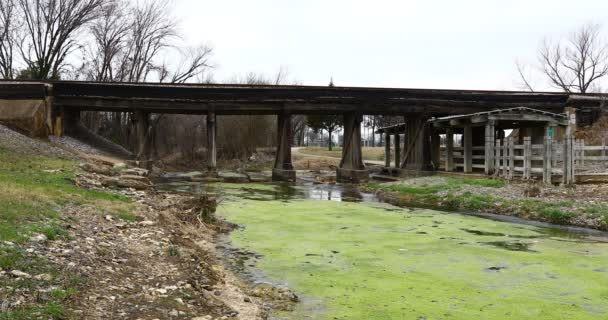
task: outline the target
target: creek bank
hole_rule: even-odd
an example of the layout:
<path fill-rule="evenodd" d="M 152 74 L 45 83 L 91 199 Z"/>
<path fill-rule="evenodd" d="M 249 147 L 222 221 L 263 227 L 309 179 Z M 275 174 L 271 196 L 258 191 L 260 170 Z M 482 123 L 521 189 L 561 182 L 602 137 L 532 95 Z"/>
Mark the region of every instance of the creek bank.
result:
<path fill-rule="evenodd" d="M 375 193 L 381 200 L 391 204 L 403 207 L 418 207 L 449 211 L 487 213 L 518 217 L 527 220 L 532 220 L 562 225 L 595 229 L 604 231 L 608 230 L 608 186 L 602 185 L 578 185 L 570 187 L 561 187 L 522 182 L 508 183 L 501 180 L 485 179 L 461 179 L 433 176 L 427 177 L 415 178 L 397 182 L 383 183 L 369 183 L 362 186 L 362 190 Z"/>
<path fill-rule="evenodd" d="M 206 194 L 188 194 L 163 191 L 159 192 L 149 178 L 146 170 L 134 168 L 110 171 L 111 177 L 100 173 L 107 173 L 107 168 L 99 170 L 100 163 L 96 166 L 80 165 L 88 171 L 77 175 L 76 184 L 83 187 L 113 192 L 131 197 L 140 205 L 146 206 L 143 217 L 138 215 L 137 220 L 146 220 L 134 223 L 137 228 L 153 229 L 144 233 L 141 240 L 155 244 L 147 256 L 163 256 L 173 262 L 172 268 L 159 271 L 160 278 L 167 280 L 159 285 L 158 279 L 154 279 L 155 285 L 146 284 L 142 289 L 150 291 L 153 298 L 158 296 L 173 306 L 170 310 L 165 307 L 165 312 L 174 319 L 188 319 L 196 314 L 187 311 L 197 310 L 192 300 L 204 305 L 203 310 L 207 310 L 208 319 L 236 318 L 241 319 L 266 319 L 271 310 L 289 310 L 298 297 L 287 289 L 250 284 L 226 268 L 218 257 L 222 254 L 216 250 L 216 243 L 221 235 L 234 229 L 236 226 L 216 217 L 214 213 L 219 200 L 214 196 Z M 127 268 L 121 274 L 131 282 L 135 278 L 149 284 L 151 271 L 146 272 Z M 183 174 L 169 174 L 175 184 L 182 179 L 194 183 L 203 175 L 197 171 Z M 132 265 L 161 266 L 166 263 L 156 261 L 147 261 L 146 255 L 139 254 Z M 120 309 L 123 313 L 134 306 L 133 302 Z M 231 181 L 236 174 L 221 175 Z M 111 288 L 133 289 L 132 286 L 120 287 L 115 284 Z M 89 295 L 89 300 L 97 301 L 97 294 Z M 139 238 L 129 231 L 128 235 L 131 240 Z M 151 299 L 145 291 L 141 298 Z M 131 246 L 123 243 L 119 248 L 127 248 Z M 110 243 L 107 247 L 115 247 L 117 243 Z M 140 183 L 142 187 L 132 185 L 129 183 Z M 116 278 L 117 274 L 113 271 L 112 278 Z M 135 250 L 142 251 L 141 245 Z M 114 309 L 117 303 L 113 299 Z M 111 225 L 108 230 L 113 233 Z M 117 182 L 109 184 L 109 180 Z M 146 304 L 141 301 L 142 307 Z"/>

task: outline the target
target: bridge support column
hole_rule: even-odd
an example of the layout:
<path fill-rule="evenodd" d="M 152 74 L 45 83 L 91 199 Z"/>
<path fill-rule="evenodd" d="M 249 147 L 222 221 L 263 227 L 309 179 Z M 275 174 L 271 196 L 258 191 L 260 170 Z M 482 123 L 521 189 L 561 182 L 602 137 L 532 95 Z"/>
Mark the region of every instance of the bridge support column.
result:
<path fill-rule="evenodd" d="M 395 155 L 394 153 L 395 161 L 395 168 L 399 168 L 399 164 L 401 163 L 401 149 L 400 132 L 397 130 L 395 133 L 394 145 Z"/>
<path fill-rule="evenodd" d="M 391 135 L 388 131 L 388 130 L 384 133 L 385 135 L 385 167 L 390 168 L 391 164 L 391 156 L 390 152 L 391 144 Z"/>
<path fill-rule="evenodd" d="M 278 129 L 277 146 L 275 162 L 272 174 L 272 181 L 296 181 L 296 173 L 292 164 L 291 154 L 292 134 L 292 129 L 291 114 L 279 114 L 277 124 Z"/>
<path fill-rule="evenodd" d="M 135 151 L 136 155 L 136 159 L 139 163 L 139 167 L 146 167 L 145 162 L 148 160 L 147 139 L 149 127 L 149 113 L 137 109 L 134 113 L 136 124 L 136 146 Z"/>
<path fill-rule="evenodd" d="M 365 168 L 362 157 L 361 134 L 361 115 L 353 113 L 344 114 L 344 129 L 342 157 L 339 168 L 337 170 L 337 181 L 342 182 L 348 182 L 357 183 L 367 181 L 369 178 L 369 173 Z"/>
<path fill-rule="evenodd" d="M 463 143 L 464 163 L 464 167 L 463 169 L 464 173 L 472 173 L 472 159 L 473 153 L 472 149 L 473 143 L 473 131 L 471 125 L 464 126 Z"/>
<path fill-rule="evenodd" d="M 217 168 L 217 154 L 216 137 L 217 131 L 216 120 L 216 116 L 214 112 L 208 112 L 206 119 L 207 141 L 207 166 L 209 171 L 215 171 Z"/>
<path fill-rule="evenodd" d="M 432 170 L 431 158 L 430 135 L 430 128 L 428 122 L 427 124 L 428 117 L 421 115 L 405 116 L 406 132 L 405 130 L 406 142 L 406 147 L 404 156 L 400 167 L 407 170 L 418 171 Z"/>
<path fill-rule="evenodd" d="M 67 110 L 63 107 L 61 113 L 62 123 L 62 135 L 72 135 L 76 134 L 78 125 L 80 121 L 80 110 Z"/>
<path fill-rule="evenodd" d="M 430 136 L 431 152 L 431 159 L 432 165 L 434 170 L 437 170 L 440 166 L 441 156 L 440 143 L 440 135 L 437 130 L 437 129 L 431 127 L 430 125 L 431 138 Z"/>
<path fill-rule="evenodd" d="M 454 144 L 453 129 L 451 128 L 447 128 L 446 131 L 446 144 L 445 153 L 446 151 L 445 158 L 445 171 L 450 172 L 454 171 L 454 163 L 453 152 Z"/>

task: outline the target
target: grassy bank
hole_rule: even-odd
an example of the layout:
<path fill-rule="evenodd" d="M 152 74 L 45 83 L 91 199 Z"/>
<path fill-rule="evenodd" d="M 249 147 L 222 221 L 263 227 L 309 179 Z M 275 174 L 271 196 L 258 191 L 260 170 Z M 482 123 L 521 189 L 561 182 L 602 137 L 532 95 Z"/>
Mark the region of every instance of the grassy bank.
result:
<path fill-rule="evenodd" d="M 106 214 L 129 220 L 135 217 L 130 213 L 133 205 L 127 198 L 113 194 L 83 189 L 76 186 L 74 180 L 77 170 L 77 163 L 73 161 L 23 154 L 0 147 L 0 300 L 10 302 L 21 301 L 18 305 L 10 306 L 0 314 L 0 319 L 64 319 L 63 305 L 69 301 L 82 279 L 64 269 L 66 267 L 52 264 L 39 254 L 45 242 L 59 239 L 70 240 L 65 227 L 70 224 L 70 219 L 62 215 L 63 209 L 69 206 L 91 206 L 99 209 L 101 214 Z M 19 272 L 26 273 L 19 276 Z"/>
<path fill-rule="evenodd" d="M 412 179 L 405 182 L 381 184 L 375 183 L 368 184 L 363 188 L 377 193 L 391 203 L 402 206 L 410 206 L 455 211 L 483 212 L 501 214 L 564 225 L 574 225 L 604 230 L 608 230 L 608 207 L 607 203 L 588 202 L 577 199 L 575 194 L 569 195 L 567 189 L 563 190 L 564 197 L 547 199 L 541 196 L 535 197 L 525 197 L 526 190 L 539 188 L 528 184 L 508 185 L 503 181 L 487 179 L 465 179 L 432 177 Z M 520 195 L 512 191 L 519 189 Z"/>
<path fill-rule="evenodd" d="M 337 147 L 330 151 L 325 147 L 308 147 L 304 148 L 300 148 L 299 151 L 304 154 L 316 155 L 323 156 L 339 158 L 342 156 L 342 149 Z M 362 150 L 363 159 L 366 160 L 380 161 L 384 160 L 384 147 L 363 147 Z"/>

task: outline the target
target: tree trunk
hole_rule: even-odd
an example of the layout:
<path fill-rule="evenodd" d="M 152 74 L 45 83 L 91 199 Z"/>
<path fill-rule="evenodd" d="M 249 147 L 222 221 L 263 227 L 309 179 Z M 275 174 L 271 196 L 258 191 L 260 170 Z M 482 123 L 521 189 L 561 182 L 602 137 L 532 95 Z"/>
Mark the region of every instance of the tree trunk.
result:
<path fill-rule="evenodd" d="M 332 131 L 328 130 L 329 137 L 328 146 L 329 151 L 332 151 L 332 143 L 333 145 L 332 138 Z"/>

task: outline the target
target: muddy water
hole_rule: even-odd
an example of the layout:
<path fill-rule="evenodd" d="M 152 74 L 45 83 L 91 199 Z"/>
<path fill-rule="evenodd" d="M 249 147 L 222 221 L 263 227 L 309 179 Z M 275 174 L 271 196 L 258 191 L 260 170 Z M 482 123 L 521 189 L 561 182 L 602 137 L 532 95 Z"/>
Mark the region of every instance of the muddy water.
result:
<path fill-rule="evenodd" d="M 232 264 L 244 275 L 255 281 L 266 281 L 290 287 L 303 298 L 294 312 L 274 314 L 276 319 L 608 319 L 608 243 L 603 242 L 605 234 L 588 235 L 549 228 L 431 210 L 403 209 L 378 202 L 372 195 L 362 194 L 352 187 L 308 185 L 230 185 L 220 184 L 210 189 L 198 189 L 203 192 L 221 192 L 225 198 L 217 213 L 243 227 L 232 233 L 223 247 L 233 257 Z"/>

